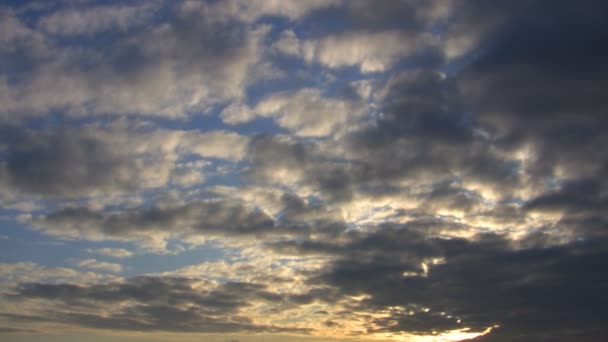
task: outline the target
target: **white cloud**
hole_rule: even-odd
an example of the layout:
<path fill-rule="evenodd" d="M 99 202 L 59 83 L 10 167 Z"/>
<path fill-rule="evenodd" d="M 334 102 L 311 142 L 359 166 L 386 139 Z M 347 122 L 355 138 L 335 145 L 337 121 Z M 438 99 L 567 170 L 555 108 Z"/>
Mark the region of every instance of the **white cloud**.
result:
<path fill-rule="evenodd" d="M 65 44 L 57 45 L 55 41 L 28 28 L 14 16 L 0 18 L 2 49 L 19 53 L 4 59 L 4 63 L 29 61 L 28 56 L 39 60 L 32 67 L 19 69 L 20 77 L 0 76 L 1 101 L 0 118 L 9 121 L 17 121 L 23 117 L 43 115 L 55 109 L 74 116 L 97 114 L 129 114 L 186 118 L 189 114 L 202 112 L 217 104 L 242 96 L 248 83 L 256 80 L 249 78 L 261 58 L 260 43 L 270 28 L 264 25 L 230 24 L 217 19 L 213 11 L 190 7 L 186 4 L 170 8 L 173 15 L 157 26 L 126 33 L 121 31 L 103 51 L 94 46 Z M 124 18 L 113 18 L 110 14 L 92 10 L 86 14 L 99 19 L 80 18 L 71 24 L 59 19 L 66 15 L 72 19 L 72 14 L 56 13 L 58 19 L 49 18 L 40 25 L 59 32 L 85 33 L 89 30 L 102 30 L 118 21 L 128 23 L 133 10 L 121 8 L 106 11 L 127 11 Z M 200 3 L 203 9 L 212 4 Z"/>
<path fill-rule="evenodd" d="M 120 264 L 107 262 L 99 261 L 95 259 L 86 259 L 81 261 L 76 264 L 82 268 L 91 269 L 101 271 L 106 271 L 116 273 L 121 273 L 123 270 L 123 266 Z"/>
<path fill-rule="evenodd" d="M 232 18 L 245 22 L 253 22 L 264 16 L 279 16 L 286 17 L 292 20 L 298 20 L 315 10 L 330 7 L 337 6 L 343 1 L 339 0 L 309 0 L 305 1 L 265 0 L 225 0 L 206 7 L 211 11 L 219 18 L 223 19 Z M 188 1 L 186 5 L 193 8 L 201 6 L 200 3 L 193 1 Z"/>
<path fill-rule="evenodd" d="M 254 120 L 257 116 L 251 109 L 248 105 L 238 101 L 232 103 L 223 109 L 220 116 L 224 122 L 232 125 L 236 124 L 245 123 Z"/>
<path fill-rule="evenodd" d="M 218 158 L 233 161 L 239 161 L 244 157 L 249 140 L 250 139 L 237 133 L 225 131 L 214 131 L 205 133 L 193 132 L 188 132 L 183 135 L 178 151 L 194 153 L 203 157 L 214 158 Z"/>
<path fill-rule="evenodd" d="M 85 250 L 87 253 L 101 255 L 109 257 L 118 258 L 127 258 L 131 257 L 135 254 L 134 253 L 128 250 L 119 248 L 89 248 Z"/>
<path fill-rule="evenodd" d="M 115 5 L 97 6 L 81 9 L 73 9 L 61 10 L 53 13 L 40 19 L 38 25 L 46 32 L 57 35 L 64 35 L 68 36 L 79 35 L 88 35 L 111 30 L 116 30 L 123 31 L 133 26 L 140 24 L 149 19 L 159 5 L 156 1 L 147 1 L 138 5 Z"/>
<path fill-rule="evenodd" d="M 262 99 L 254 108 L 250 108 L 243 104 L 239 103 L 232 104 L 221 113 L 221 117 L 226 123 L 235 124 L 250 121 L 257 117 L 271 117 L 281 126 L 300 136 L 317 137 L 327 136 L 343 129 L 356 122 L 365 112 L 366 108 L 362 101 L 346 99 L 324 97 L 320 90 L 311 88 L 306 88 L 293 92 L 281 92 L 270 95 Z"/>
<path fill-rule="evenodd" d="M 416 54 L 429 47 L 439 43 L 430 33 L 413 33 L 398 31 L 368 32 L 349 32 L 327 36 L 319 39 L 300 40 L 294 32 L 289 30 L 284 32 L 274 46 L 278 51 L 290 55 L 299 56 L 309 63 L 315 62 L 331 68 L 336 68 L 356 66 L 364 73 L 383 72 L 389 70 L 399 59 Z"/>
<path fill-rule="evenodd" d="M 31 262 L 18 262 L 16 263 L 0 263 L 0 281 L 6 283 L 42 282 L 87 282 L 100 281 L 112 279 L 117 279 L 115 276 L 99 274 L 91 272 L 81 272 L 73 269 L 61 267 L 48 267 Z"/>

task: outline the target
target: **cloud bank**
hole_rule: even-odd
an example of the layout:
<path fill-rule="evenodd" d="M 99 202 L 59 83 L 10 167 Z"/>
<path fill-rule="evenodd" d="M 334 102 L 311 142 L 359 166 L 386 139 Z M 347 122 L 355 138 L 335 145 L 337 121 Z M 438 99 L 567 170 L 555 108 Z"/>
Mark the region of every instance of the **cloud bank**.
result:
<path fill-rule="evenodd" d="M 3 223 L 0 274 L 0 334 L 9 336 L 86 329 L 122 334 L 155 332 L 209 334 L 247 334 L 253 338 L 299 336 L 315 339 L 346 338 L 425 341 L 602 341 L 605 334 L 606 274 L 603 262 L 608 252 L 608 151 L 605 89 L 608 82 L 605 5 L 602 1 L 395 1 L 229 1 L 62 2 L 54 5 L 34 1 L 0 7 L 0 218 Z"/>

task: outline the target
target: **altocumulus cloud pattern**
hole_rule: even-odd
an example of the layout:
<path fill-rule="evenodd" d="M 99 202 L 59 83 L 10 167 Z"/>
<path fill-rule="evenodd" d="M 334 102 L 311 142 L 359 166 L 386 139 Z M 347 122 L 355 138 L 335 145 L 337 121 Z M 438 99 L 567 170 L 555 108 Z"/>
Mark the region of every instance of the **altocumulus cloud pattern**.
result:
<path fill-rule="evenodd" d="M 0 4 L 0 339 L 4 341 L 303 341 L 423 341 L 535 342 L 606 341 L 608 337 L 608 93 L 608 1 L 400 0 L 12 1 Z"/>

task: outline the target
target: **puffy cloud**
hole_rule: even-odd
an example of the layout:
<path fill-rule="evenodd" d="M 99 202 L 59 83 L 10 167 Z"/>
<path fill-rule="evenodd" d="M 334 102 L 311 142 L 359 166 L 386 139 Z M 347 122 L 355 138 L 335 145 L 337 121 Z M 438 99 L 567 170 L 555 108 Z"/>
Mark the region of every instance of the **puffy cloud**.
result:
<path fill-rule="evenodd" d="M 193 132 L 187 132 L 183 138 L 182 142 L 178 149 L 184 152 L 192 153 L 209 158 L 215 158 L 233 161 L 238 161 L 244 158 L 249 140 L 249 138 L 234 132 L 224 131 L 212 131 L 203 133 Z"/>
<path fill-rule="evenodd" d="M 363 336 L 400 340 L 558 341 L 602 339 L 606 281 L 601 262 L 606 257 L 607 161 L 604 86 L 606 82 L 605 4 L 598 1 L 575 5 L 564 0 L 490 3 L 483 1 L 238 1 L 231 1 L 113 4 L 94 7 L 82 2 L 70 8 L 4 11 L 0 17 L 0 98 L 3 123 L 0 127 L 0 190 L 3 220 L 19 211 L 19 223 L 60 239 L 118 240 L 137 244 L 137 249 L 164 252 L 216 242 L 225 257 L 142 278 L 124 279 L 26 263 L 0 265 L 0 278 L 11 285 L 3 289 L 2 325 L 21 327 L 20 323 L 61 323 L 73 326 L 146 331 L 311 333 L 325 338 Z M 143 124 L 106 123 L 104 114 L 165 115 Z M 81 266 L 119 273 L 120 265 L 87 258 Z M 130 251 L 100 247 L 85 251 L 109 257 L 129 257 Z M 90 25 L 71 16 L 78 11 Z M 39 120 L 23 121 L 29 115 L 43 116 Z"/>
<path fill-rule="evenodd" d="M 338 68 L 352 66 L 358 67 L 362 73 L 382 72 L 387 71 L 402 58 L 426 52 L 436 44 L 435 39 L 429 34 L 415 34 L 399 31 L 375 32 L 350 32 L 333 35 L 313 40 L 299 40 L 292 31 L 285 31 L 275 45 L 279 51 L 290 55 L 300 56 L 309 63 L 316 62 L 330 68 Z"/>
<path fill-rule="evenodd" d="M 33 130 L 25 132 L 7 147 L 0 169 L 0 175 L 7 191 L 56 196 L 72 196 L 131 191 L 165 186 L 171 181 L 175 183 L 194 184 L 205 179 L 196 175 L 204 172 L 205 164 L 180 162 L 180 159 L 193 155 L 204 158 L 214 158 L 236 161 L 242 158 L 247 145 L 248 139 L 235 133 L 220 131 L 202 132 L 192 131 L 141 129 L 117 121 L 107 126 L 92 126 L 76 128 Z"/>
<path fill-rule="evenodd" d="M 259 101 L 254 108 L 250 108 L 243 104 L 235 103 L 226 108 L 221 114 L 222 119 L 229 124 L 235 124 L 250 121 L 258 117 L 272 117 L 278 125 L 285 128 L 299 136 L 320 137 L 331 135 L 346 129 L 351 125 L 357 124 L 365 112 L 365 106 L 361 101 L 326 97 L 317 89 L 308 88 L 299 90 L 295 92 L 285 92 L 272 94 Z"/>
<path fill-rule="evenodd" d="M 232 0 L 226 1 L 216 4 L 216 8 L 217 12 L 247 22 L 255 21 L 265 16 L 277 16 L 286 17 L 292 20 L 298 20 L 317 10 L 334 7 L 340 5 L 341 0 L 328 0 L 294 1 L 265 0 Z"/>
<path fill-rule="evenodd" d="M 479 2 L 462 2 L 447 33 L 456 39 L 467 39 L 474 42 L 475 50 L 469 53 L 470 59 L 456 79 L 461 99 L 468 109 L 475 113 L 480 125 L 497 149 L 522 155 L 521 174 L 529 179 L 528 188 L 534 184 L 544 184 L 527 196 L 527 210 L 566 215 L 558 226 L 574 230 L 580 235 L 601 232 L 602 217 L 595 208 L 602 207 L 605 200 L 601 192 L 604 187 L 606 152 L 606 137 L 602 132 L 606 126 L 604 100 L 599 91 L 608 78 L 603 60 L 607 52 L 599 42 L 605 39 L 606 23 L 597 15 L 607 8 L 603 2 L 593 1 L 581 7 L 565 2 L 532 1 L 525 4 L 503 4 L 499 6 L 488 6 Z"/>
<path fill-rule="evenodd" d="M 1 85 L 5 88 L 2 115 L 3 119 L 14 121 L 23 116 L 42 115 L 58 110 L 75 115 L 91 113 L 154 115 L 182 117 L 189 113 L 200 112 L 219 102 L 243 96 L 243 91 L 248 81 L 248 72 L 259 60 L 258 44 L 268 28 L 231 24 L 221 20 L 204 2 L 194 7 L 185 2 L 168 6 L 167 21 L 149 30 L 144 23 L 132 32 L 118 32 L 116 39 L 102 50 L 93 46 L 87 47 L 69 44 L 57 45 L 22 25 L 18 18 L 9 14 L 3 21 L 12 28 L 5 35 L 9 51 L 27 47 L 28 55 L 39 56 L 47 49 L 46 58 L 29 62 L 18 54 L 8 54 L 2 57 L 5 63 L 17 63 L 26 67 L 3 70 Z M 110 7 L 97 10 L 89 10 L 94 19 L 86 19 L 88 29 L 100 30 L 117 21 L 129 21 L 131 18 L 121 19 L 121 12 L 145 13 L 140 8 Z M 59 20 L 51 16 L 43 20 L 41 25 L 53 30 L 76 32 L 83 28 L 72 20 L 62 21 L 61 28 L 54 24 Z M 70 17 L 70 13 L 56 13 L 53 15 Z"/>
<path fill-rule="evenodd" d="M 140 187 L 157 186 L 165 183 L 168 176 L 169 167 L 167 157 L 163 156 L 152 162 L 138 161 L 123 148 L 113 144 L 121 138 L 109 132 L 100 133 L 93 129 L 84 130 L 64 130 L 30 133 L 25 135 L 21 141 L 10 149 L 4 165 L 8 180 L 16 189 L 23 192 L 65 195 L 85 193 L 97 190 L 109 191 L 122 189 L 133 190 Z M 156 165 L 154 172 L 146 171 L 151 165 Z M 124 140 L 129 139 L 123 135 Z"/>

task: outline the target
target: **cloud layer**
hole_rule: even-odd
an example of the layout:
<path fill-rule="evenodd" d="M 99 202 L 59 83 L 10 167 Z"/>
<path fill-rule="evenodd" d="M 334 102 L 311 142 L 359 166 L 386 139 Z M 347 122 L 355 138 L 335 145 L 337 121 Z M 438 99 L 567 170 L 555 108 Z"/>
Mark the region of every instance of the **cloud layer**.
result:
<path fill-rule="evenodd" d="M 603 341 L 607 282 L 602 262 L 608 252 L 608 150 L 605 90 L 608 81 L 605 6 L 601 1 L 584 2 L 535 0 L 523 2 L 451 1 L 229 1 L 171 1 L 26 3 L 2 6 L 0 12 L 0 218 L 5 225 L 0 238 L 0 281 L 0 334 L 53 333 L 60 330 L 93 329 L 123 333 L 131 331 L 181 333 L 244 333 L 253 336 L 308 336 L 313 339 L 344 338 L 426 341 Z"/>

